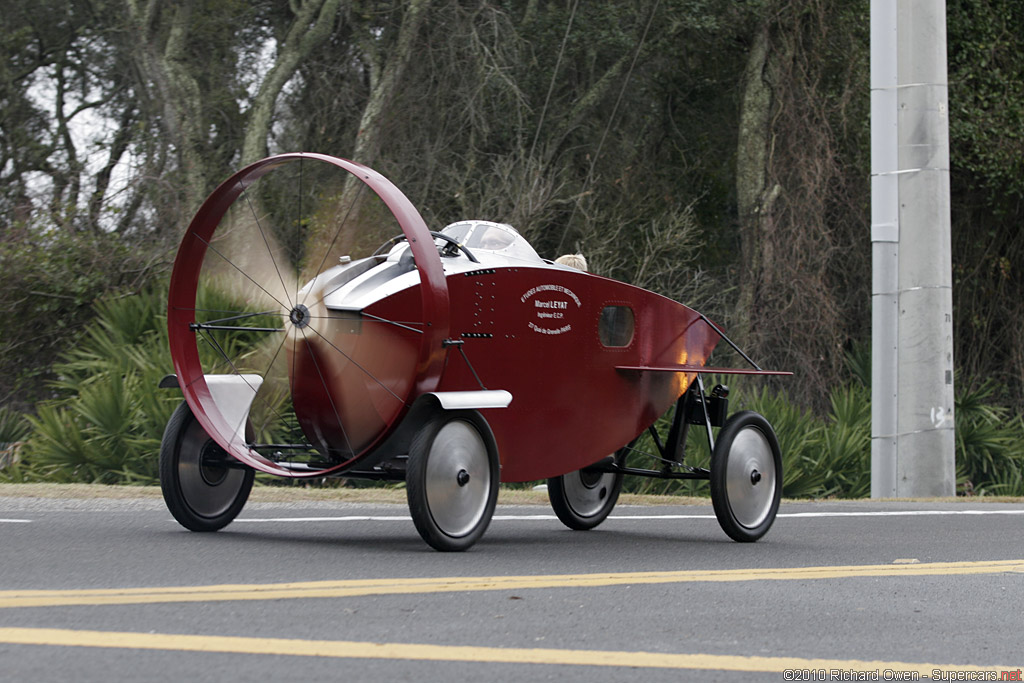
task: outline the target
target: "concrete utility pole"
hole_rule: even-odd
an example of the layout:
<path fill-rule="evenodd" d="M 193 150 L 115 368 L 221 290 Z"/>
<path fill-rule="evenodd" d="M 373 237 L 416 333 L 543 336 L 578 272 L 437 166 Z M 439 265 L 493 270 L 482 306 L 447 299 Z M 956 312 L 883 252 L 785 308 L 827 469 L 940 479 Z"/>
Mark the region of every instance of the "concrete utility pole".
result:
<path fill-rule="evenodd" d="M 945 0 L 871 0 L 872 258 L 872 498 L 955 495 L 952 296 Z"/>

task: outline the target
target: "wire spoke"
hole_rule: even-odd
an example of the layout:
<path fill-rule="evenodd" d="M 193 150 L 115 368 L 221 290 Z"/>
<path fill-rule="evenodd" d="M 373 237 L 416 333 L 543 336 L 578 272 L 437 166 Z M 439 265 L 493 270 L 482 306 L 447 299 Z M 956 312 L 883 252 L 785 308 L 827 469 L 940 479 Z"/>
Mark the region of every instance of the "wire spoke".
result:
<path fill-rule="evenodd" d="M 302 250 L 302 241 L 303 237 L 302 230 L 304 187 L 304 159 L 300 158 L 298 162 L 299 168 L 298 216 L 294 233 L 294 242 L 293 247 L 296 258 L 296 276 L 294 285 L 295 289 L 294 301 L 298 302 L 298 295 L 301 279 L 301 269 L 297 264 L 303 259 L 299 257 Z"/>
<path fill-rule="evenodd" d="M 360 186 L 356 195 L 349 204 L 344 217 L 339 223 L 330 243 L 326 249 L 324 249 L 322 261 L 317 269 L 307 295 L 315 290 L 315 284 L 323 270 L 328 258 L 354 209 L 367 187 L 364 183 L 360 183 Z M 304 298 L 303 303 L 306 303 Z"/>
<path fill-rule="evenodd" d="M 226 317 L 205 321 L 202 325 L 213 325 L 240 320 L 263 316 L 281 316 L 280 311 L 262 311 L 253 313 L 252 312 L 242 313 Z M 198 309 L 191 309 L 196 312 L 224 313 L 229 311 L 222 311 Z"/>
<path fill-rule="evenodd" d="M 245 198 L 261 236 L 269 257 L 274 267 L 286 298 L 288 301 L 288 307 L 291 308 L 291 300 L 288 296 L 288 288 L 285 282 L 273 250 L 267 237 L 248 192 L 243 192 Z"/>
<path fill-rule="evenodd" d="M 360 316 L 368 318 L 372 321 L 379 322 L 391 325 L 419 334 L 424 334 L 423 330 L 413 328 L 409 325 L 416 324 L 423 325 L 423 323 L 411 323 L 394 321 L 377 316 L 361 311 Z"/>
<path fill-rule="evenodd" d="M 347 444 L 349 452 L 355 452 L 349 437 L 339 413 L 332 394 L 329 390 L 326 380 L 314 353 L 309 353 L 318 374 L 321 384 L 327 395 L 333 412 L 338 425 Z M 308 342 L 308 338 L 306 338 L 305 329 L 301 329 L 303 336 Z"/>
<path fill-rule="evenodd" d="M 280 306 L 284 309 L 288 310 L 292 307 L 281 301 L 247 273 L 207 240 L 197 236 L 197 238 L 202 242 L 211 250 L 223 259 L 229 265 L 239 272 L 243 276 Z"/>
<path fill-rule="evenodd" d="M 362 372 L 369 378 L 386 391 L 398 401 L 404 404 L 404 400 L 396 394 L 373 374 L 354 359 L 337 346 L 329 339 L 314 329 L 310 328 L 318 337 L 341 355 L 354 366 Z M 305 335 L 305 330 L 302 331 Z"/>

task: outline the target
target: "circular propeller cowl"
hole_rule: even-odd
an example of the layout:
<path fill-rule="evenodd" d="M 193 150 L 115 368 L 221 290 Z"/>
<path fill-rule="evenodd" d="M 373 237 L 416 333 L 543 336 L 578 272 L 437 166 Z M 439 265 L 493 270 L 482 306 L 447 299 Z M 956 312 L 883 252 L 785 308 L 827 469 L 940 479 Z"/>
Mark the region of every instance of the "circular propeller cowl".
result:
<path fill-rule="evenodd" d="M 168 329 L 172 361 L 185 398 L 203 429 L 231 456 L 257 469 L 284 476 L 322 476 L 351 467 L 392 431 L 417 393 L 434 389 L 439 381 L 448 326 L 448 293 L 440 259 L 425 222 L 403 193 L 384 177 L 359 163 L 319 154 L 295 153 L 266 158 L 242 169 L 220 185 L 201 206 L 182 239 L 172 273 L 168 305 Z M 363 318 L 359 312 L 336 313 L 324 305 L 330 273 L 338 268 L 338 249 L 355 253 L 387 232 L 404 234 L 415 261 L 419 282 L 406 296 L 408 310 L 419 319 L 393 325 L 377 316 Z"/>

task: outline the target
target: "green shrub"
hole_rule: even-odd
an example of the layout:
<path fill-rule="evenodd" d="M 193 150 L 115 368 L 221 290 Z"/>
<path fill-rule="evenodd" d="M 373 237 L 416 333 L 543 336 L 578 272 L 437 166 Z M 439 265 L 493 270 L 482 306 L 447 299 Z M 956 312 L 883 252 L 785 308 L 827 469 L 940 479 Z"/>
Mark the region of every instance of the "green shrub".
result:
<path fill-rule="evenodd" d="M 6 407 L 0 407 L 0 445 L 4 445 L 22 441 L 28 434 L 30 430 L 30 426 L 25 417 L 17 412 Z"/>
<path fill-rule="evenodd" d="M 870 455 L 871 419 L 870 392 L 868 388 L 858 385 L 851 385 L 833 391 L 831 395 L 831 412 L 824 430 L 824 450 L 821 460 L 828 464 L 827 482 L 830 493 L 842 498 L 859 498 L 869 496 L 871 487 Z"/>
<path fill-rule="evenodd" d="M 32 429 L 22 451 L 22 462 L 2 476 L 8 480 L 137 484 L 151 484 L 157 482 L 157 458 L 163 427 L 181 396 L 157 388 L 157 384 L 170 367 L 162 292 L 148 291 L 138 295 L 105 299 L 95 306 L 96 318 L 85 328 L 75 346 L 65 353 L 53 367 L 56 378 L 51 384 L 57 398 L 38 404 L 35 415 L 28 418 Z"/>
<path fill-rule="evenodd" d="M 778 439 L 782 456 L 783 478 L 783 495 L 789 497 L 820 497 L 833 493 L 829 486 L 827 462 L 823 462 L 824 424 L 808 410 L 801 409 L 792 402 L 785 393 L 770 393 L 766 387 L 755 393 L 741 392 L 731 401 L 730 410 L 753 410 L 763 415 L 772 426 Z"/>
<path fill-rule="evenodd" d="M 21 410 L 28 410 L 35 402 L 52 397 L 48 383 L 53 379 L 52 364 L 55 358 L 76 343 L 94 314 L 94 304 L 106 292 L 136 290 L 153 277 L 153 268 L 161 265 L 147 249 L 130 247 L 122 235 L 69 230 L 33 231 L 17 238 L 0 234 L 0 303 L 0 401 Z"/>
<path fill-rule="evenodd" d="M 0 472 L 0 478 L 10 481 L 37 481 L 102 483 L 113 484 L 152 484 L 158 481 L 158 456 L 163 432 L 169 417 L 182 398 L 180 391 L 158 389 L 159 380 L 172 370 L 166 327 L 166 298 L 163 290 L 150 290 L 137 295 L 104 299 L 95 306 L 95 319 L 85 327 L 75 345 L 52 366 L 56 379 L 50 382 L 55 398 L 37 405 L 36 414 L 27 418 L 32 430 L 23 446 L 21 463 Z M 239 304 L 221 292 L 204 290 L 198 295 L 197 308 L 209 310 L 240 310 Z M 230 354 L 248 347 L 259 353 L 260 334 L 233 334 L 215 340 Z M 260 437 L 269 442 L 288 440 L 274 437 L 274 431 L 289 427 L 272 418 L 262 425 Z M 199 352 L 207 367 L 217 367 L 221 354 L 208 345 L 202 345 Z M 273 415 L 289 414 L 268 398 L 264 407 Z M 281 396 L 278 401 L 283 404 L 289 397 Z"/>
<path fill-rule="evenodd" d="M 20 459 L 21 442 L 27 437 L 30 431 L 30 424 L 24 416 L 6 407 L 0 407 L 0 472 L 7 468 L 15 465 Z"/>
<path fill-rule="evenodd" d="M 1010 410 L 997 402 L 997 384 L 987 381 L 975 388 L 968 387 L 961 391 L 956 402 L 956 440 L 958 488 L 963 492 L 976 495 L 1024 495 L 1024 423 L 1020 415 L 1011 415 Z"/>

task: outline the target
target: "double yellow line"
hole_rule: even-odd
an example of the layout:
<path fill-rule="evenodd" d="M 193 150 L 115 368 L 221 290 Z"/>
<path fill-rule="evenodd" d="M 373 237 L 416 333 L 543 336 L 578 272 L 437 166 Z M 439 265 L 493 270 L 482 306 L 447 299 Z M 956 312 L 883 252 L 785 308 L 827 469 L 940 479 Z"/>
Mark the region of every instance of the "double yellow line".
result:
<path fill-rule="evenodd" d="M 939 672 L 988 672 L 1015 671 L 1019 667 L 980 666 L 881 661 L 588 650 L 488 647 L 173 634 L 12 627 L 0 629 L 0 643 L 12 645 L 57 646 L 333 658 L 623 667 L 750 672 L 783 672 L 790 670 L 877 672 L 884 677 L 886 671 L 905 675 L 912 671 L 924 677 Z M 646 572 L 529 576 L 464 577 L 352 580 L 270 584 L 71 590 L 0 591 L 0 608 L 292 599 L 482 591 L 513 591 L 550 588 L 683 583 L 836 579 L 848 578 L 1024 573 L 1024 559 L 1017 560 L 721 570 Z"/>
<path fill-rule="evenodd" d="M 936 671 L 994 671 L 1011 670 L 1008 666 L 985 667 L 958 665 L 942 665 L 908 662 L 739 656 L 725 655 L 531 648 L 509 648 L 345 641 L 331 641 L 266 638 L 95 631 L 35 628 L 0 628 L 0 643 L 10 644 L 212 653 L 332 658 L 555 665 L 735 671 L 742 672 L 782 672 L 795 670 L 916 672 L 924 676 Z"/>
<path fill-rule="evenodd" d="M 993 561 L 957 562 L 718 570 L 701 570 L 522 576 L 369 579 L 265 584 L 235 584 L 200 586 L 107 589 L 0 591 L 0 608 L 68 606 L 77 605 L 119 605 L 184 602 L 237 601 L 354 597 L 363 596 L 536 589 L 684 583 L 838 579 L 865 577 L 990 574 L 1024 571 L 1024 559 Z"/>

